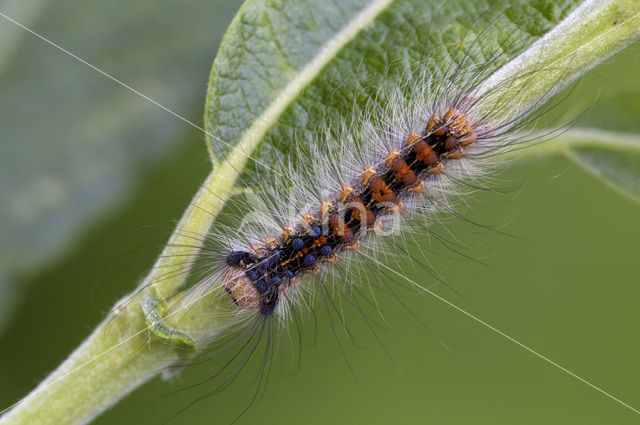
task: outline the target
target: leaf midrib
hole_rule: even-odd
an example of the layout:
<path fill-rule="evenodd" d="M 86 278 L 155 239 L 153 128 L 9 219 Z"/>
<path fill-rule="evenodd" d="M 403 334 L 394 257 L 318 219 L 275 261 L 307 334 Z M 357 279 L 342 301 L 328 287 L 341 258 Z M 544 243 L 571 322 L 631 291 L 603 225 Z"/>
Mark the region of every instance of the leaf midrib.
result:
<path fill-rule="evenodd" d="M 268 131 L 277 121 L 284 112 L 315 79 L 322 71 L 344 48 L 352 40 L 381 14 L 391 6 L 395 0 L 374 0 L 368 7 L 364 9 L 349 21 L 334 37 L 327 41 L 324 45 L 299 73 L 282 89 L 278 95 L 260 115 L 256 118 L 248 129 L 243 134 L 239 141 L 232 149 L 223 160 L 226 164 L 214 164 L 214 169 L 219 166 L 221 174 L 227 175 L 227 168 L 231 167 L 236 173 L 245 168 L 247 162 Z M 258 166 L 269 167 L 264 164 L 258 163 Z M 274 170 L 269 170 L 277 174 L 281 174 Z M 210 150 L 212 143 L 208 143 Z"/>

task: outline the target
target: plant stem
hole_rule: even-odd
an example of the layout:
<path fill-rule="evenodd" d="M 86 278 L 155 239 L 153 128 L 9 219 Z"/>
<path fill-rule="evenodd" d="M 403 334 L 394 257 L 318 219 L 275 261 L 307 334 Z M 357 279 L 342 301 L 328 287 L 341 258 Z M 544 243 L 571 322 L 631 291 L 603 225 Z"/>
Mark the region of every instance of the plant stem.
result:
<path fill-rule="evenodd" d="M 166 294 L 176 290 L 184 283 L 187 275 L 175 271 L 184 267 L 184 256 L 195 256 L 199 247 L 189 235 L 205 233 L 216 215 L 224 205 L 225 197 L 212 194 L 228 193 L 235 182 L 235 171 L 229 166 L 220 166 L 210 174 L 186 211 L 154 267 L 138 290 L 131 295 L 118 302 L 113 310 L 93 332 L 51 375 L 0 419 L 1 425 L 37 425 L 84 424 L 89 422 L 132 390 L 164 369 L 181 360 L 181 350 L 149 332 L 142 306 L 150 288 L 149 283 L 161 281 L 152 288 Z M 225 307 L 221 300 L 214 300 L 215 306 L 204 297 L 197 305 L 207 312 L 206 320 L 184 321 L 186 330 L 197 334 L 205 326 L 210 336 L 229 326 L 230 322 L 213 313 L 218 308 Z M 197 313 L 198 309 L 191 309 L 190 313 Z"/>
<path fill-rule="evenodd" d="M 0 420 L 3 425 L 14 424 L 44 425 L 49 424 L 83 424 L 87 423 L 133 389 L 176 360 L 177 354 L 173 347 L 150 339 L 145 326 L 145 318 L 136 303 L 119 308 L 107 317 L 80 347 L 28 396 L 24 399 Z"/>

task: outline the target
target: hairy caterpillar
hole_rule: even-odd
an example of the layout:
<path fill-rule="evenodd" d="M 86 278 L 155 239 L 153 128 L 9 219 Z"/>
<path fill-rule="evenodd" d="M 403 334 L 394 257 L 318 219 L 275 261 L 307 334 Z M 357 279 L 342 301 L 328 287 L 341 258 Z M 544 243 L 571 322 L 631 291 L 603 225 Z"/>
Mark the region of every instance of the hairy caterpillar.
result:
<path fill-rule="evenodd" d="M 419 71 L 407 73 L 407 80 L 390 90 L 382 89 L 374 103 L 346 124 L 331 126 L 326 135 L 291 162 L 286 158 L 269 164 L 286 173 L 280 183 L 274 175 L 267 176 L 271 184 L 264 186 L 257 180 L 246 183 L 258 196 L 255 215 L 249 224 L 232 225 L 227 231 L 215 229 L 210 234 L 193 236 L 213 241 L 216 247 L 204 250 L 205 276 L 177 308 L 193 302 L 204 293 L 216 291 L 232 300 L 240 317 L 251 317 L 239 338 L 230 344 L 236 346 L 240 363 L 233 373 L 242 368 L 255 350 L 264 332 L 268 334 L 267 351 L 272 349 L 270 342 L 281 321 L 297 314 L 306 292 L 319 294 L 328 305 L 327 309 L 340 315 L 329 294 L 335 286 L 350 294 L 350 274 L 357 273 L 384 286 L 378 270 L 359 270 L 349 262 L 374 263 L 393 252 L 407 263 L 424 254 L 406 245 L 404 239 L 408 228 L 414 238 L 427 233 L 435 215 L 457 215 L 456 204 L 470 192 L 486 188 L 485 179 L 491 175 L 492 159 L 522 143 L 539 142 L 550 134 L 531 136 L 518 130 L 538 119 L 533 111 L 560 88 L 556 85 L 540 96 L 538 102 L 523 109 L 517 96 L 499 95 L 501 90 L 521 79 L 535 79 L 537 73 L 509 78 L 497 87 L 485 84 L 502 57 L 499 53 L 478 66 L 467 62 L 473 54 L 474 40 L 469 51 L 446 72 L 432 79 Z M 296 170 L 296 161 L 304 156 L 314 167 Z M 247 203 L 239 200 L 234 211 L 246 211 Z"/>
<path fill-rule="evenodd" d="M 263 315 L 273 314 L 283 298 L 303 284 L 300 279 L 306 274 L 318 274 L 322 263 L 337 263 L 342 252 L 346 250 L 357 251 L 369 232 L 380 233 L 389 215 L 403 212 L 406 204 L 417 210 L 433 208 L 433 201 L 428 200 L 434 186 L 442 186 L 441 178 L 455 178 L 448 175 L 447 168 L 471 155 L 485 154 L 496 147 L 486 148 L 495 137 L 490 120 L 472 118 L 474 101 L 466 96 L 453 100 L 439 115 L 435 113 L 427 114 L 427 108 L 419 107 L 417 116 L 411 121 L 426 122 L 410 131 L 399 127 L 388 129 L 390 149 L 380 157 L 370 159 L 368 167 L 352 176 L 337 176 L 338 189 L 331 195 L 331 187 L 307 188 L 310 196 L 322 193 L 320 204 L 315 212 L 304 212 L 302 221 L 295 225 L 284 224 L 281 237 L 267 237 L 262 244 L 252 244 L 249 250 L 235 250 L 225 256 L 227 267 L 223 272 L 222 284 L 239 308 L 246 310 L 257 310 Z M 319 178 L 315 175 L 292 179 L 296 181 L 309 181 Z M 427 198 L 426 205 L 416 206 L 418 200 L 421 195 Z M 318 163 L 326 163 L 337 158 L 321 157 Z M 337 161 L 352 163 L 342 157 Z M 372 134 L 368 138 L 373 141 L 376 136 Z M 342 164 L 331 164 L 339 169 Z M 347 135 L 337 136 L 349 140 Z M 327 171 L 315 169 L 320 174 Z"/>

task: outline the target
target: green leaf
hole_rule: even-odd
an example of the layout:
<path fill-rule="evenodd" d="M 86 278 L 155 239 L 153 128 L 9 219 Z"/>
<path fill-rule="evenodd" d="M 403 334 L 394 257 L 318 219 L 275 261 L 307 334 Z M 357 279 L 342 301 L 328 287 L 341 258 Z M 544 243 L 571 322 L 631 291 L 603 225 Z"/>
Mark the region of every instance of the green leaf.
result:
<path fill-rule="evenodd" d="M 2 186 L 0 194 L 0 325 L 10 314 L 10 306 L 16 302 L 10 294 L 20 295 L 23 284 L 66 251 L 87 227 L 117 207 L 131 193 L 140 177 L 175 151 L 188 127 L 181 121 L 0 16 L 0 179 Z M 212 57 L 226 27 L 241 2 L 225 0 L 190 0 L 177 4 L 147 0 L 131 2 L 79 2 L 71 0 L 0 0 L 0 11 L 191 120 L 200 124 L 200 104 Z"/>
<path fill-rule="evenodd" d="M 473 48 L 475 53 L 469 64 L 483 62 L 500 50 L 505 54 L 487 70 L 498 68 L 537 39 L 568 13 L 578 1 L 537 1 L 514 5 L 505 1 L 484 2 L 425 0 L 400 1 L 372 0 L 286 2 L 266 0 L 251 0 L 246 2 L 226 34 L 212 71 L 205 120 L 206 127 L 213 137 L 209 137 L 209 146 L 213 157 L 220 162 L 231 144 L 263 164 L 269 163 L 274 149 L 285 153 L 295 140 L 318 132 L 329 122 L 342 122 L 374 99 L 379 88 L 398 82 L 409 65 L 428 57 L 424 64 L 428 75 L 442 75 L 453 57 L 466 47 L 459 44 L 464 38 L 467 44 L 476 43 Z"/>
<path fill-rule="evenodd" d="M 610 147 L 602 144 L 598 144 L 595 140 L 590 144 L 578 145 L 570 148 L 570 154 L 581 164 L 588 170 L 596 175 L 609 184 L 615 189 L 626 195 L 634 197 L 636 201 L 640 201 L 640 139 L 636 139 L 633 147 L 627 149 Z"/>
<path fill-rule="evenodd" d="M 597 130 L 575 129 L 566 132 L 555 140 L 532 150 L 529 154 L 542 155 L 554 154 L 563 155 L 580 166 L 585 170 L 600 179 L 606 184 L 613 189 L 637 202 L 640 202 L 640 136 Z"/>

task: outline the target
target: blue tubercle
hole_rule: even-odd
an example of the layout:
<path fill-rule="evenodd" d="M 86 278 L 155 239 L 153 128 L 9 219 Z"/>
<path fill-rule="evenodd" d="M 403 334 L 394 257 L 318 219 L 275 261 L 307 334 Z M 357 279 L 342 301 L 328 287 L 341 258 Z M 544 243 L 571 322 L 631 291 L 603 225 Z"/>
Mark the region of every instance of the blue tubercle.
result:
<path fill-rule="evenodd" d="M 304 243 L 302 239 L 300 238 L 294 238 L 292 242 L 292 247 L 297 250 L 301 249 L 304 247 Z"/>
<path fill-rule="evenodd" d="M 324 256 L 328 256 L 332 253 L 333 249 L 328 245 L 323 245 L 320 250 L 321 254 Z"/>
<path fill-rule="evenodd" d="M 259 279 L 255 284 L 255 286 L 257 290 L 260 294 L 262 294 L 266 291 L 267 287 L 267 284 L 265 280 L 263 279 Z"/>
<path fill-rule="evenodd" d="M 247 276 L 250 280 L 255 281 L 259 279 L 261 277 L 255 269 L 249 269 L 245 272 Z"/>

